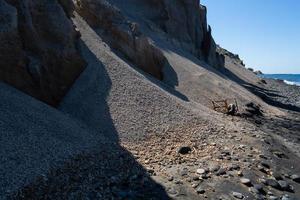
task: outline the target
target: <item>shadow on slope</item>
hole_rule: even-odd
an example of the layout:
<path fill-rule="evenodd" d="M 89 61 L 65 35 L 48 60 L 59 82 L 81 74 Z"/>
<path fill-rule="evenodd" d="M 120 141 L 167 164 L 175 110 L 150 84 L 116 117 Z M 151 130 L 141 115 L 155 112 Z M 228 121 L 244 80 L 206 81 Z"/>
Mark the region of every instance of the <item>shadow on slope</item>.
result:
<path fill-rule="evenodd" d="M 61 111 L 69 114 L 82 127 L 95 135 L 95 141 L 98 137 L 102 140 L 96 143 L 96 147 L 92 150 L 88 148 L 80 153 L 73 156 L 65 161 L 62 165 L 54 167 L 48 172 L 44 173 L 45 175 L 37 177 L 34 181 L 27 185 L 19 191 L 11 195 L 9 199 L 83 199 L 87 198 L 92 199 L 169 199 L 169 198 L 163 187 L 150 178 L 150 173 L 137 162 L 132 154 L 120 146 L 117 132 L 112 121 L 106 99 L 109 93 L 111 86 L 111 81 L 104 66 L 88 48 L 82 41 L 81 46 L 82 54 L 89 64 L 60 106 Z"/>
<path fill-rule="evenodd" d="M 294 111 L 300 112 L 300 107 L 298 107 L 294 105 L 289 104 L 285 104 L 274 99 L 271 97 L 283 97 L 275 92 L 277 91 L 265 89 L 255 85 L 249 83 L 243 80 L 237 76 L 232 72 L 226 68 L 223 68 L 221 71 L 227 78 L 233 81 L 242 86 L 254 94 L 258 96 L 264 101 L 270 105 L 284 109 Z"/>
<path fill-rule="evenodd" d="M 231 80 L 242 86 L 255 95 L 261 98 L 267 103 L 273 106 L 288 110 L 300 112 L 300 108 L 294 105 L 288 104 L 283 103 L 271 97 L 283 97 L 274 90 L 265 89 L 255 85 L 249 83 L 242 79 L 225 67 L 218 69 L 214 68 L 190 54 L 180 49 L 176 48 L 168 42 L 158 37 L 154 34 L 150 34 L 151 40 L 152 38 L 155 42 L 156 46 L 157 46 L 167 52 L 173 52 L 189 60 L 197 65 L 198 65 L 212 72 L 218 76 L 222 78 Z M 170 82 L 166 82 L 167 84 Z"/>

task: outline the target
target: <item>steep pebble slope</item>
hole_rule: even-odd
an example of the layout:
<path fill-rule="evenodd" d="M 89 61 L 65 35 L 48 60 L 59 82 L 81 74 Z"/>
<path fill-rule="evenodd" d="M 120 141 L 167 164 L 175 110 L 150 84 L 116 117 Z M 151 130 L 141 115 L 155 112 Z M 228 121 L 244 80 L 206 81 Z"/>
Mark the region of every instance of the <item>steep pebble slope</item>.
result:
<path fill-rule="evenodd" d="M 149 132 L 158 132 L 173 125 L 186 123 L 194 119 L 195 115 L 190 110 L 192 106 L 176 97 L 170 94 L 165 90 L 159 87 L 162 84 L 151 78 L 136 71 L 118 57 L 104 44 L 99 36 L 88 26 L 84 20 L 77 16 L 74 22 L 82 35 L 82 53 L 89 65 L 86 70 L 73 87 L 63 101 L 60 107 L 62 111 L 70 114 L 101 130 L 104 129 L 115 129 L 121 137 L 139 138 Z M 107 121 L 112 121 L 115 127 L 107 127 Z M 103 107 L 103 102 L 107 103 L 107 107 Z M 200 106 L 196 109 L 206 109 Z"/>

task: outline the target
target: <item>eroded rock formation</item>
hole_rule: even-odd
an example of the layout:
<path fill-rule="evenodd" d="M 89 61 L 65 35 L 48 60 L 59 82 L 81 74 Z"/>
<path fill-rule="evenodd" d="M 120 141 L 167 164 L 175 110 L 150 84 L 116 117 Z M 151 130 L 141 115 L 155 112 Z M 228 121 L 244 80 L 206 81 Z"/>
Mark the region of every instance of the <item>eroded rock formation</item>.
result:
<path fill-rule="evenodd" d="M 172 41 L 178 48 L 182 48 L 215 67 L 220 69 L 224 64 L 224 56 L 219 54 L 216 50 L 216 45 L 211 34 L 211 29 L 207 27 L 206 14 L 206 8 L 200 4 L 199 0 L 140 0 L 74 0 L 76 9 L 100 35 L 116 50 L 121 53 L 130 61 L 143 70 L 161 80 L 163 78 L 162 69 L 167 62 L 161 51 L 153 45 L 145 26 L 149 28 L 156 34 L 164 35 Z"/>
<path fill-rule="evenodd" d="M 219 54 L 216 49 L 216 45 L 212 37 L 210 28 L 207 24 L 206 15 L 206 8 L 200 4 L 199 0 L 76 0 L 0 0 L 0 80 L 5 82 L 51 105 L 57 105 L 83 69 L 85 64 L 76 47 L 79 36 L 70 19 L 73 14 L 74 9 L 97 31 L 106 42 L 124 58 L 137 67 L 163 81 L 163 68 L 168 62 L 161 50 L 156 45 L 151 35 L 162 36 L 177 47 L 184 50 L 205 61 L 218 69 L 224 65 L 224 56 Z"/>
<path fill-rule="evenodd" d="M 0 0 L 0 79 L 5 82 L 51 105 L 57 105 L 68 89 L 83 69 L 85 65 L 84 61 L 80 56 L 76 47 L 76 43 L 78 36 L 70 20 L 67 16 L 71 13 L 72 6 L 71 1 L 65 0 L 55 1 L 57 0 Z M 67 15 L 64 11 L 68 11 Z"/>
<path fill-rule="evenodd" d="M 159 49 L 152 45 L 150 40 L 139 30 L 139 26 L 137 23 L 129 21 L 119 10 L 107 1 L 103 0 L 77 0 L 75 3 L 77 11 L 82 15 L 93 28 L 97 29 L 98 33 L 116 50 L 122 53 L 124 57 L 146 72 L 161 80 L 162 80 L 162 69 L 166 62 L 165 58 Z"/>

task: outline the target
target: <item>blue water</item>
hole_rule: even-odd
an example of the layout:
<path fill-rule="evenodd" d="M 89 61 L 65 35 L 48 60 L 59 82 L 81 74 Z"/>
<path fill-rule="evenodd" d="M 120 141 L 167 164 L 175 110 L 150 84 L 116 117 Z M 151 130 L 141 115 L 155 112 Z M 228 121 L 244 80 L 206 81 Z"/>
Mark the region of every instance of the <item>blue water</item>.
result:
<path fill-rule="evenodd" d="M 300 87 L 300 74 L 264 74 L 259 76 L 261 76 L 261 77 L 277 79 L 284 80 L 285 83 L 292 85 L 299 85 Z"/>

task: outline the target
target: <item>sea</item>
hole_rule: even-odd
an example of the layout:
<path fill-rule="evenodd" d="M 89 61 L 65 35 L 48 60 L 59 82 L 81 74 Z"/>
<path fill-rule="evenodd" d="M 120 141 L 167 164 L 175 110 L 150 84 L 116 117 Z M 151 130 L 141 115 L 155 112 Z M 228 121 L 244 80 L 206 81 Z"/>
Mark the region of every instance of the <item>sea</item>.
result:
<path fill-rule="evenodd" d="M 283 80 L 286 84 L 292 85 L 296 85 L 300 86 L 300 74 L 264 74 L 260 75 L 261 77 L 277 79 Z"/>

